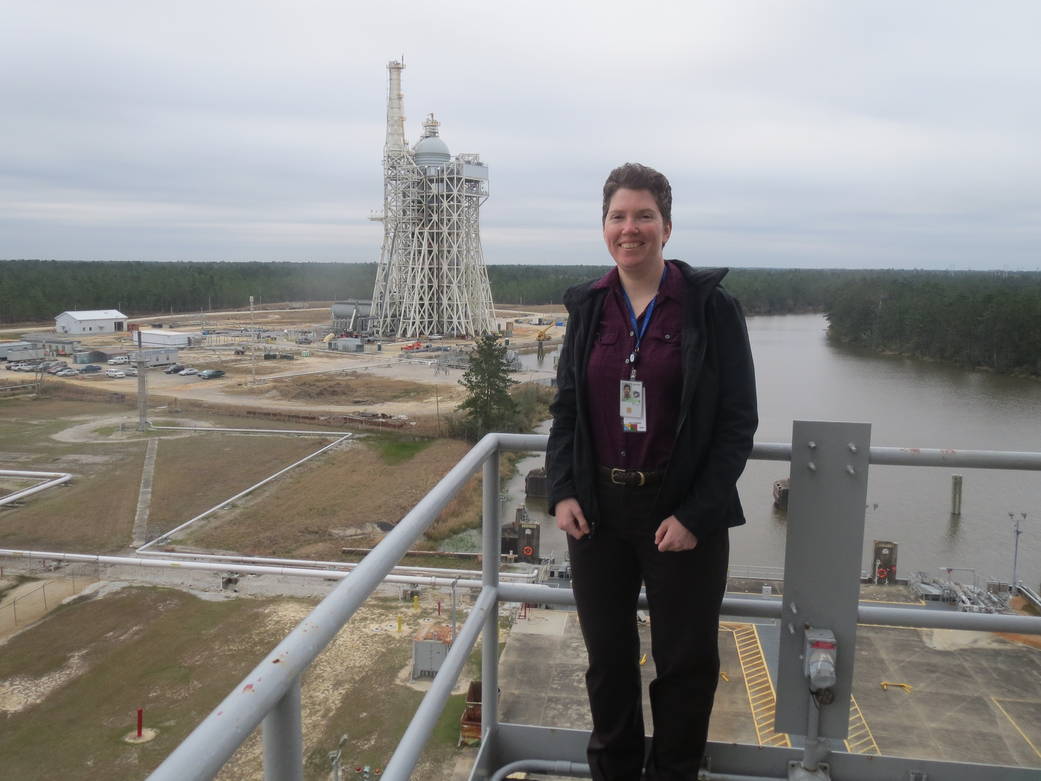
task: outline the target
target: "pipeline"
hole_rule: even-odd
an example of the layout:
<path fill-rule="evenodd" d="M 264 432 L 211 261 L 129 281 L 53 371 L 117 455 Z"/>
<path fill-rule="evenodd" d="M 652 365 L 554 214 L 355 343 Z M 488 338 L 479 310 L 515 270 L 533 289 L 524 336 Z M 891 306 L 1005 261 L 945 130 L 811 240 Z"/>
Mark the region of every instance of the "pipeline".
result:
<path fill-rule="evenodd" d="M 227 428 L 191 426 L 160 426 L 148 421 L 150 429 L 162 430 L 183 431 L 216 432 L 266 433 L 273 434 L 296 434 L 328 437 L 332 436 L 349 437 L 354 436 L 354 432 L 271 429 L 237 428 Z"/>
<path fill-rule="evenodd" d="M 0 506 L 16 501 L 21 498 L 43 491 L 47 489 L 68 482 L 73 478 L 71 473 L 7 470 L 0 470 L 0 476 L 13 477 L 40 478 L 51 478 L 43 483 L 15 492 L 0 499 Z"/>
<path fill-rule="evenodd" d="M 252 565 L 229 565 L 225 563 L 111 556 L 88 554 L 0 549 L 0 557 L 35 559 L 42 560 L 93 563 L 97 565 L 116 565 L 206 571 L 226 572 L 230 569 L 237 573 L 252 574 L 265 574 L 343 580 L 350 576 L 351 572 L 314 569 Z M 459 578 L 404 575 L 387 575 L 384 582 L 479 589 L 483 586 L 480 580 L 463 580 Z"/>
<path fill-rule="evenodd" d="M 561 761 L 534 759 L 527 759 L 513 762 L 502 767 L 491 777 L 491 781 L 503 781 L 509 775 L 515 772 L 524 771 L 546 772 L 555 775 L 579 776 L 590 777 L 590 768 L 588 764 L 575 763 L 568 761 Z"/>
<path fill-rule="evenodd" d="M 344 569 L 351 570 L 358 566 L 357 562 L 279 558 L 185 552 L 134 551 L 139 555 L 162 557 L 168 559 L 188 559 L 211 560 L 227 562 L 226 567 L 237 567 L 236 562 L 311 567 L 321 567 L 331 570 Z M 477 575 L 480 571 L 456 569 L 412 566 L 399 565 L 393 569 L 398 574 L 409 573 L 428 574 L 438 576 L 454 576 L 461 577 Z M 524 573 L 499 573 L 502 579 L 513 581 L 533 581 L 537 575 L 534 571 Z"/>

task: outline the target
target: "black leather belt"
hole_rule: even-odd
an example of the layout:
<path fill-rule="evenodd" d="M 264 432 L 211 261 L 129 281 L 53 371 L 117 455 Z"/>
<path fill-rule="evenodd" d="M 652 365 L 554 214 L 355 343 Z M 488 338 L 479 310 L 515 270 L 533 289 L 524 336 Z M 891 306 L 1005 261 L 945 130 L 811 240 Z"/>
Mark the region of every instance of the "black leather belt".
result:
<path fill-rule="evenodd" d="M 645 471 L 598 466 L 598 470 L 601 478 L 610 484 L 622 486 L 639 487 L 656 484 L 661 481 L 664 471 Z"/>

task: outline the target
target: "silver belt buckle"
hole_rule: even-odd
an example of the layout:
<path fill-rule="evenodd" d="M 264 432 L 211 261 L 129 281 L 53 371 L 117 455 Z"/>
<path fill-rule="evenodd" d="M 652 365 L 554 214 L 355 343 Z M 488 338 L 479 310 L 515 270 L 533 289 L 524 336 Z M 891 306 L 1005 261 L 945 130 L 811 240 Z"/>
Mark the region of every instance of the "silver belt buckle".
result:
<path fill-rule="evenodd" d="M 626 470 L 618 468 L 611 468 L 610 475 L 610 479 L 612 484 L 623 486 L 626 485 L 624 479 L 624 475 Z M 622 475 L 622 479 L 616 479 L 616 473 L 620 473 Z"/>

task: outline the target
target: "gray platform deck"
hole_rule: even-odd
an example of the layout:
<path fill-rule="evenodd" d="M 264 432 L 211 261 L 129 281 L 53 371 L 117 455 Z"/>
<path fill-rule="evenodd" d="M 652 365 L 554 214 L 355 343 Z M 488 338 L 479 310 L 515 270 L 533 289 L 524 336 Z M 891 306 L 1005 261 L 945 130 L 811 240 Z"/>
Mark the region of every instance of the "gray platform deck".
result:
<path fill-rule="evenodd" d="M 988 633 L 860 626 L 853 692 L 881 752 L 886 755 L 1041 768 L 1041 650 Z M 591 728 L 584 688 L 585 652 L 575 614 L 568 610 L 531 610 L 512 627 L 501 660 L 500 719 L 505 722 L 583 729 Z M 757 736 L 732 633 L 720 632 L 721 668 L 729 680 L 720 680 L 710 733 L 712 741 L 756 744 Z M 654 677 L 649 628 L 641 625 L 641 644 L 649 659 L 643 667 L 645 685 Z M 759 626 L 767 656 L 771 653 L 770 624 Z M 910 693 L 899 688 L 881 689 L 882 681 L 910 684 Z M 644 708 L 648 732 L 652 728 L 650 709 L 645 697 Z"/>

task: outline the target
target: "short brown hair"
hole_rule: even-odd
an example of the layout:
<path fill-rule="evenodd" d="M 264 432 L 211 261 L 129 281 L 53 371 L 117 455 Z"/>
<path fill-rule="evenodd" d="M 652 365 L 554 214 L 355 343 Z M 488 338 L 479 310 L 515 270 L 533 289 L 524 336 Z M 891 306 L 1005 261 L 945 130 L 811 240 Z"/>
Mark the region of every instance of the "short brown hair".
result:
<path fill-rule="evenodd" d="M 618 189 L 647 190 L 653 196 L 665 224 L 671 224 L 672 191 L 668 180 L 664 175 L 652 168 L 638 163 L 627 163 L 612 170 L 604 184 L 603 197 L 602 223 L 605 223 L 611 199 Z"/>

